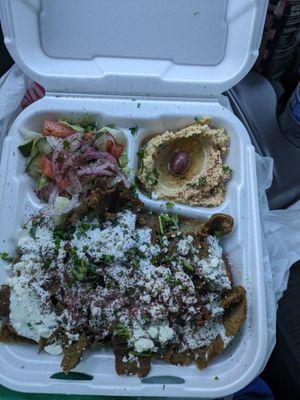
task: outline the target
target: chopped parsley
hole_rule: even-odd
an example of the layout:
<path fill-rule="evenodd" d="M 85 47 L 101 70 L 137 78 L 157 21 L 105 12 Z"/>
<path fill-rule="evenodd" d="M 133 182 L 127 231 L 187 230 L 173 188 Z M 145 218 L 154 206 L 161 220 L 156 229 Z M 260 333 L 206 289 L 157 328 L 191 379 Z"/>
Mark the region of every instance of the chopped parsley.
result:
<path fill-rule="evenodd" d="M 171 262 L 173 259 L 171 255 L 165 255 L 161 260 L 161 262 L 167 264 L 171 263 Z"/>
<path fill-rule="evenodd" d="M 55 238 L 54 243 L 55 243 L 54 254 L 57 256 L 58 255 L 61 244 L 61 239 L 57 238 Z"/>
<path fill-rule="evenodd" d="M 182 284 L 181 280 L 177 278 L 176 280 L 172 275 L 169 274 L 165 279 L 166 283 L 167 283 L 172 286 L 178 286 Z"/>
<path fill-rule="evenodd" d="M 219 378 L 220 377 L 216 376 L 215 375 L 214 380 L 219 380 Z"/>
<path fill-rule="evenodd" d="M 128 249 L 125 254 L 129 261 L 136 265 L 138 261 L 137 259 L 145 259 L 145 254 L 137 247 L 133 247 L 129 249 Z"/>
<path fill-rule="evenodd" d="M 175 203 L 173 202 L 166 202 L 166 208 L 168 209 L 172 209 L 175 205 Z"/>
<path fill-rule="evenodd" d="M 160 234 L 163 235 L 164 233 L 164 229 L 162 220 L 162 216 L 160 215 L 158 216 L 159 230 Z"/>
<path fill-rule="evenodd" d="M 66 240 L 70 240 L 71 238 L 71 233 L 69 229 L 62 226 L 56 226 L 53 231 L 53 238 L 55 239 Z"/>
<path fill-rule="evenodd" d="M 141 103 L 138 103 L 137 106 L 137 108 L 140 108 L 141 107 Z"/>
<path fill-rule="evenodd" d="M 130 288 L 126 288 L 125 291 L 125 295 L 130 296 L 131 296 L 135 295 L 136 291 L 137 290 L 133 287 L 128 287 Z"/>
<path fill-rule="evenodd" d="M 35 239 L 36 235 L 36 231 L 38 226 L 38 221 L 36 220 L 32 220 L 31 224 L 31 228 L 29 229 L 29 233 L 32 238 Z"/>
<path fill-rule="evenodd" d="M 166 213 L 164 214 L 162 214 L 158 217 L 160 217 L 164 228 L 165 228 L 166 231 L 170 231 L 170 230 L 174 231 L 178 230 L 179 220 L 179 216 L 174 214 L 170 215 Z"/>
<path fill-rule="evenodd" d="M 195 122 L 199 123 L 202 122 L 202 117 L 198 116 L 197 116 L 195 117 L 194 118 Z"/>
<path fill-rule="evenodd" d="M 198 180 L 198 185 L 202 186 L 206 185 L 207 181 L 205 177 L 200 177 Z"/>
<path fill-rule="evenodd" d="M 231 174 L 232 172 L 232 168 L 228 165 L 223 165 L 222 168 L 225 173 Z"/>
<path fill-rule="evenodd" d="M 137 153 L 138 157 L 143 158 L 144 156 L 145 150 L 144 149 L 140 149 Z"/>
<path fill-rule="evenodd" d="M 42 269 L 48 269 L 50 266 L 52 261 L 50 260 L 45 261 L 42 265 Z"/>
<path fill-rule="evenodd" d="M 111 289 L 114 287 L 113 280 L 112 282 L 111 280 L 106 283 L 106 288 Z"/>
<path fill-rule="evenodd" d="M 118 161 L 121 168 L 125 168 L 127 166 L 128 162 L 128 158 L 126 152 L 127 151 L 123 151 L 121 155 L 120 156 Z"/>
<path fill-rule="evenodd" d="M 70 142 L 66 140 L 64 140 L 63 143 L 63 149 L 67 150 L 68 149 L 70 148 Z"/>
<path fill-rule="evenodd" d="M 134 127 L 129 128 L 130 131 L 133 136 L 137 134 L 138 130 L 138 127 L 136 126 L 132 126 Z"/>
<path fill-rule="evenodd" d="M 215 236 L 220 239 L 221 238 L 225 236 L 225 233 L 221 231 L 216 231 L 214 232 L 214 236 Z"/>
<path fill-rule="evenodd" d="M 86 132 L 89 131 L 94 131 L 97 127 L 96 121 L 94 116 L 88 113 L 85 113 L 79 124 Z"/>
<path fill-rule="evenodd" d="M 114 333 L 117 336 L 121 337 L 126 340 L 130 339 L 131 335 L 129 329 L 124 325 L 120 323 L 118 323 L 115 328 Z"/>
<path fill-rule="evenodd" d="M 186 261 L 184 261 L 183 264 L 184 268 L 188 271 L 193 273 L 195 272 L 195 268 L 189 263 Z"/>
<path fill-rule="evenodd" d="M 200 12 L 198 11 L 196 11 L 192 14 L 195 16 L 200 14 Z"/>
<path fill-rule="evenodd" d="M 84 279 L 88 270 L 87 264 L 85 260 L 81 260 L 81 261 L 80 265 L 77 265 L 75 269 L 74 267 L 72 270 L 72 274 L 75 279 L 80 282 Z"/>
<path fill-rule="evenodd" d="M 115 256 L 106 254 L 101 257 L 101 262 L 106 266 L 107 266 L 112 262 L 114 261 L 114 257 Z"/>
<path fill-rule="evenodd" d="M 9 262 L 13 262 L 14 261 L 14 257 L 10 256 L 7 252 L 2 252 L 1 254 L 0 252 L 0 257 L 1 259 Z"/>
<path fill-rule="evenodd" d="M 83 236 L 86 236 L 86 232 L 91 228 L 91 226 L 90 224 L 83 221 L 79 221 L 81 222 L 78 224 L 76 231 L 77 229 L 76 235 L 77 239 L 78 239 Z"/>

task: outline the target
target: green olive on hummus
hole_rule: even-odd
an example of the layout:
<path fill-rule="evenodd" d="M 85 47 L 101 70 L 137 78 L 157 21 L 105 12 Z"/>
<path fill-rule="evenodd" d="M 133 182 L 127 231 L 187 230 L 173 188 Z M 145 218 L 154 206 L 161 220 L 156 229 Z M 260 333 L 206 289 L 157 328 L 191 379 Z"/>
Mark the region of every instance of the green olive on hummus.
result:
<path fill-rule="evenodd" d="M 151 138 L 139 153 L 140 157 L 138 177 L 143 189 L 151 194 L 152 198 L 173 201 L 194 206 L 213 207 L 220 205 L 224 201 L 225 191 L 225 182 L 231 178 L 231 170 L 229 166 L 222 164 L 229 147 L 229 138 L 224 129 L 211 128 L 206 124 L 212 121 L 208 118 L 204 118 L 178 131 L 168 131 Z"/>

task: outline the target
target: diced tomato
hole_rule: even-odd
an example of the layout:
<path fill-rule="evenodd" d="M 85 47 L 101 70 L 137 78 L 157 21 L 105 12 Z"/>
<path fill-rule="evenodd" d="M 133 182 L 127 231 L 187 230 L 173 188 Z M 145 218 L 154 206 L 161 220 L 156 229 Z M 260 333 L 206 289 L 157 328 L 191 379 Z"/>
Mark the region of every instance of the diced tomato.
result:
<path fill-rule="evenodd" d="M 92 132 L 86 132 L 84 135 L 84 139 L 88 141 L 92 140 L 93 138 L 94 140 L 95 134 Z"/>
<path fill-rule="evenodd" d="M 113 158 L 114 157 L 117 161 L 123 152 L 124 148 L 124 146 L 123 145 L 115 145 L 115 146 L 111 154 L 112 154 Z"/>
<path fill-rule="evenodd" d="M 112 152 L 115 145 L 113 141 L 109 140 L 107 140 L 106 145 L 106 151 L 110 153 Z"/>
<path fill-rule="evenodd" d="M 48 158 L 43 155 L 39 158 L 38 163 L 38 167 L 43 174 L 48 177 L 52 178 L 54 177 L 52 169 L 52 163 Z"/>
<path fill-rule="evenodd" d="M 65 180 L 64 179 L 60 181 L 58 185 L 60 189 L 66 190 L 69 186 L 69 183 Z"/>
<path fill-rule="evenodd" d="M 124 146 L 122 145 L 115 144 L 113 141 L 109 140 L 106 143 L 106 151 L 112 155 L 116 160 L 118 160 L 124 149 Z"/>
<path fill-rule="evenodd" d="M 58 122 L 46 120 L 44 122 L 44 126 L 42 132 L 43 136 L 53 136 L 61 138 L 65 138 L 69 136 L 74 133 L 73 129 L 59 122 Z"/>

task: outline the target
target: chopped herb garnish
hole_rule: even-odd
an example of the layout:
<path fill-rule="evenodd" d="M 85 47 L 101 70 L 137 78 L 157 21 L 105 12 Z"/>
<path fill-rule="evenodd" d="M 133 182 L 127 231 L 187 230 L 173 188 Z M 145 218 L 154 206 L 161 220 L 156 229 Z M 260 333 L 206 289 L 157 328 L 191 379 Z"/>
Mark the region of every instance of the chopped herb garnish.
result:
<path fill-rule="evenodd" d="M 162 219 L 162 215 L 160 215 L 158 216 L 159 228 L 160 234 L 163 235 L 164 233 L 164 229 Z"/>
<path fill-rule="evenodd" d="M 214 236 L 215 236 L 220 239 L 221 238 L 225 236 L 225 233 L 221 231 L 216 231 L 214 232 Z"/>
<path fill-rule="evenodd" d="M 154 265 L 156 265 L 158 260 L 157 257 L 158 256 L 153 256 L 150 261 L 152 261 L 150 262 Z"/>
<path fill-rule="evenodd" d="M 202 117 L 198 116 L 197 116 L 194 118 L 195 122 L 200 123 L 198 122 L 202 122 Z"/>
<path fill-rule="evenodd" d="M 69 229 L 62 226 L 56 226 L 53 231 L 53 238 L 55 239 L 66 240 L 70 240 L 71 238 L 71 233 Z"/>
<path fill-rule="evenodd" d="M 165 230 L 177 230 L 178 228 L 179 222 L 179 216 L 174 214 L 170 215 L 166 213 L 160 215 Z"/>
<path fill-rule="evenodd" d="M 142 157 L 144 157 L 145 150 L 144 149 L 140 149 L 137 153 L 138 157 L 144 158 Z"/>
<path fill-rule="evenodd" d="M 166 205 L 167 210 L 168 209 L 172 209 L 175 205 L 175 203 L 173 202 L 167 202 Z"/>
<path fill-rule="evenodd" d="M 215 375 L 214 380 L 219 380 L 219 378 L 220 377 L 216 376 Z"/>
<path fill-rule="evenodd" d="M 32 238 L 35 239 L 36 232 L 38 225 L 38 221 L 36 220 L 32 220 L 31 223 L 31 228 L 29 229 L 29 233 Z"/>
<path fill-rule="evenodd" d="M 86 113 L 83 117 L 81 121 L 80 122 L 80 126 L 86 131 L 92 131 L 96 129 L 97 127 L 96 121 L 94 116 L 90 114 Z"/>
<path fill-rule="evenodd" d="M 193 273 L 195 272 L 195 268 L 189 263 L 186 261 L 184 261 L 183 265 L 186 270 L 190 272 L 194 272 Z"/>
<path fill-rule="evenodd" d="M 141 103 L 138 103 L 137 106 L 137 108 L 140 108 L 141 107 Z"/>
<path fill-rule="evenodd" d="M 63 143 L 63 148 L 66 150 L 70 148 L 70 142 L 66 140 L 64 140 Z"/>
<path fill-rule="evenodd" d="M 55 255 L 58 255 L 61 244 L 61 240 L 58 238 L 57 237 L 54 241 L 55 245 L 55 247 L 54 251 Z"/>
<path fill-rule="evenodd" d="M 194 16 L 199 15 L 200 12 L 199 11 L 195 11 L 193 14 Z"/>
<path fill-rule="evenodd" d="M 128 287 L 130 288 L 126 288 L 125 291 L 125 295 L 130 296 L 131 296 L 135 295 L 136 291 L 136 289 L 132 287 Z"/>
<path fill-rule="evenodd" d="M 112 261 L 113 263 L 114 257 L 115 256 L 106 254 L 101 257 L 101 261 L 104 265 L 108 266 Z"/>
<path fill-rule="evenodd" d="M 114 287 L 113 281 L 108 281 L 106 284 L 106 288 L 111 289 Z"/>
<path fill-rule="evenodd" d="M 138 268 L 140 264 L 139 260 L 137 259 L 133 259 L 131 262 L 134 267 Z"/>
<path fill-rule="evenodd" d="M 42 265 L 42 269 L 48 269 L 50 266 L 52 261 L 50 260 L 45 261 Z"/>
<path fill-rule="evenodd" d="M 166 255 L 162 258 L 161 262 L 164 263 L 168 264 L 171 263 L 172 259 L 172 256 L 168 255 Z"/>
<path fill-rule="evenodd" d="M 119 160 L 118 161 L 121 168 L 125 168 L 127 166 L 128 162 L 128 158 L 126 152 L 127 151 L 123 151 L 123 152 L 119 158 Z"/>
<path fill-rule="evenodd" d="M 77 281 L 82 281 L 84 279 L 87 272 L 88 268 L 84 260 L 81 261 L 83 261 L 82 265 L 75 267 L 77 268 L 72 269 L 72 274 Z"/>
<path fill-rule="evenodd" d="M 1 259 L 9 262 L 13 262 L 14 261 L 14 257 L 10 256 L 7 252 L 2 252 L 1 254 L 0 252 L 0 257 Z"/>
<path fill-rule="evenodd" d="M 117 336 L 122 337 L 122 338 L 127 340 L 130 339 L 131 335 L 129 329 L 124 325 L 120 323 L 118 323 L 115 328 L 114 333 Z"/>
<path fill-rule="evenodd" d="M 138 130 L 138 127 L 136 126 L 132 126 L 134 127 L 129 128 L 130 131 L 133 136 L 137 134 Z"/>
<path fill-rule="evenodd" d="M 81 221 L 78 225 L 76 231 L 77 229 L 77 236 L 78 240 L 81 236 L 86 236 L 86 232 L 91 228 L 91 226 L 90 224 L 83 221 Z"/>
<path fill-rule="evenodd" d="M 206 185 L 207 181 L 205 177 L 200 177 L 198 180 L 198 185 L 202 186 Z"/>
<path fill-rule="evenodd" d="M 126 254 L 127 258 L 132 261 L 137 258 L 141 258 L 143 259 L 145 258 L 145 254 L 137 247 L 133 247 L 129 249 L 128 249 L 125 254 Z"/>
<path fill-rule="evenodd" d="M 166 283 L 170 284 L 172 286 L 178 286 L 182 284 L 181 280 L 177 278 L 176 280 L 172 275 L 168 275 L 165 279 Z"/>
<path fill-rule="evenodd" d="M 143 319 L 145 323 L 150 323 L 150 318 L 148 316 L 144 316 Z"/>
<path fill-rule="evenodd" d="M 225 173 L 227 173 L 231 174 L 232 172 L 232 168 L 228 165 L 223 165 L 222 168 Z"/>

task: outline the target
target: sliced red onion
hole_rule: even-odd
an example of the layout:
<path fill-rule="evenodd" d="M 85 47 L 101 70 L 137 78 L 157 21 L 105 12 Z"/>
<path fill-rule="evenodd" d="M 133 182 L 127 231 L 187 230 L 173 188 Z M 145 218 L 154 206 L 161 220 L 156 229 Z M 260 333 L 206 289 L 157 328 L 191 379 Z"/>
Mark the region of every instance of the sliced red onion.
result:
<path fill-rule="evenodd" d="M 75 175 L 75 171 L 71 172 L 70 170 L 68 173 L 68 181 L 70 184 L 70 185 L 67 189 L 68 193 L 71 194 L 79 194 L 81 193 L 83 188 L 82 187 L 81 183 L 77 176 Z"/>
<path fill-rule="evenodd" d="M 111 176 L 115 175 L 115 173 L 106 169 L 108 166 L 108 164 L 102 164 L 104 165 L 93 166 L 89 166 L 80 168 L 77 173 L 78 176 L 89 175 L 96 175 Z"/>
<path fill-rule="evenodd" d="M 49 205 L 53 205 L 54 204 L 57 197 L 59 193 L 58 190 L 57 186 L 55 186 L 51 192 L 49 196 L 49 200 L 48 201 Z"/>

